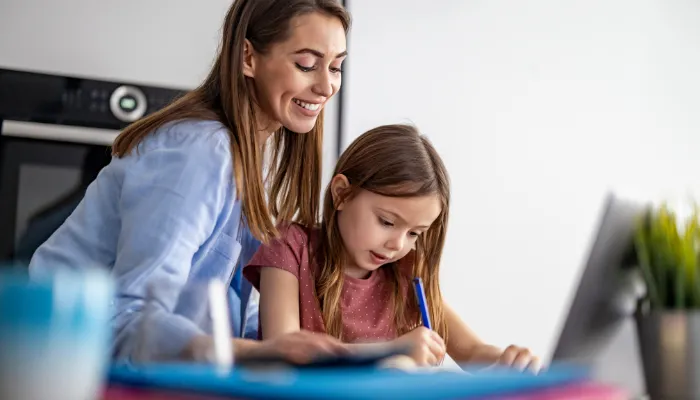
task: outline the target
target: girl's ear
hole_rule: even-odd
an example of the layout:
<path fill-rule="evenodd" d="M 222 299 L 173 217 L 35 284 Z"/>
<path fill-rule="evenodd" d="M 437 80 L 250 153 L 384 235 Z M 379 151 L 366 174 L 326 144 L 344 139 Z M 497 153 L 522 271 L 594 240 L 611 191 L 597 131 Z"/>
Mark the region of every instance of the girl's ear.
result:
<path fill-rule="evenodd" d="M 346 191 L 350 189 L 349 181 L 345 175 L 341 174 L 337 174 L 332 178 L 330 187 L 333 203 L 337 210 L 342 210 L 345 202 L 343 198 Z"/>

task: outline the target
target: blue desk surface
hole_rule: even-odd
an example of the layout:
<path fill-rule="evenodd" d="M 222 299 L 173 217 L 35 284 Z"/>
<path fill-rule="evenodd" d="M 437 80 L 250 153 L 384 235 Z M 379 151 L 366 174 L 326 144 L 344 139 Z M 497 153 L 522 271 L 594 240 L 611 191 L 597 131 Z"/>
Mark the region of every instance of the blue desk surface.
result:
<path fill-rule="evenodd" d="M 588 374 L 586 370 L 573 366 L 551 366 L 549 370 L 538 375 L 502 369 L 483 371 L 474 371 L 470 374 L 449 371 L 427 372 L 407 372 L 366 368 L 298 369 L 286 369 L 259 371 L 238 369 L 224 375 L 217 374 L 213 369 L 204 366 L 172 364 L 139 367 L 127 366 L 113 366 L 109 373 L 109 380 L 113 383 L 154 388 L 185 390 L 203 393 L 250 398 L 303 399 L 318 399 L 322 398 L 351 399 L 399 398 L 408 399 L 464 399 L 534 390 L 580 382 L 588 380 Z"/>

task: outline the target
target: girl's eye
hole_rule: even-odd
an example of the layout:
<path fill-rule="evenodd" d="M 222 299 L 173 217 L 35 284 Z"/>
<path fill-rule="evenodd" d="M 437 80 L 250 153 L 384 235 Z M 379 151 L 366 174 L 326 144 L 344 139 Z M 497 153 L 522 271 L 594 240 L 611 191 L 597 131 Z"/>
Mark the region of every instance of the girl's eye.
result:
<path fill-rule="evenodd" d="M 313 70 L 315 68 L 311 67 L 307 67 L 302 65 L 298 63 L 295 63 L 297 68 L 303 72 L 309 72 Z"/>
<path fill-rule="evenodd" d="M 416 238 L 421 235 L 420 234 L 419 232 L 411 232 L 408 234 L 412 237 Z"/>
<path fill-rule="evenodd" d="M 342 68 L 330 68 L 330 71 L 333 73 L 339 74 L 343 72 Z"/>
<path fill-rule="evenodd" d="M 379 221 L 382 225 L 390 227 L 395 225 L 393 223 L 380 217 L 379 220 Z"/>

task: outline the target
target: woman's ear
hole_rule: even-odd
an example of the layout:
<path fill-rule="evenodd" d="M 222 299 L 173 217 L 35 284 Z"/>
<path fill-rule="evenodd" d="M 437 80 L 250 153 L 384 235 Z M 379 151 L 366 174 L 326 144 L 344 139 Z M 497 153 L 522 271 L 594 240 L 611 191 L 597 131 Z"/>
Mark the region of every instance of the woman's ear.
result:
<path fill-rule="evenodd" d="M 332 178 L 330 187 L 333 203 L 337 210 L 342 210 L 345 202 L 344 195 L 350 188 L 350 183 L 346 176 L 342 174 L 337 174 Z"/>
<path fill-rule="evenodd" d="M 255 51 L 251 43 L 248 39 L 244 39 L 243 56 L 243 61 L 242 70 L 245 77 L 254 78 L 255 72 L 255 68 L 254 55 Z"/>

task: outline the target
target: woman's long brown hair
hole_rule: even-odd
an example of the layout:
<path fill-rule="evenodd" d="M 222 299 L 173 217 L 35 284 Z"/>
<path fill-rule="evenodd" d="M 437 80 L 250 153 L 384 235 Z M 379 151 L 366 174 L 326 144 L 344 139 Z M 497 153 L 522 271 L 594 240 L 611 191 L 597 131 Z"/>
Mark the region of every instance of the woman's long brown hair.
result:
<path fill-rule="evenodd" d="M 442 204 L 441 213 L 428 230 L 418 238 L 415 251 L 406 256 L 413 263 L 412 276 L 420 276 L 424 283 L 433 328 L 446 341 L 448 335 L 439 282 L 439 267 L 445 239 L 449 211 L 450 185 L 445 166 L 432 144 L 411 125 L 384 125 L 368 131 L 355 140 L 340 157 L 333 175 L 343 174 L 350 182 L 350 189 L 334 202 L 329 184 L 325 194 L 320 243 L 316 256 L 321 268 L 316 278 L 316 292 L 318 296 L 326 329 L 329 334 L 342 339 L 341 297 L 344 277 L 343 267 L 346 257 L 343 243 L 337 224 L 337 205 L 353 196 L 361 189 L 385 196 L 406 197 L 437 195 Z M 390 306 L 394 309 L 397 334 L 401 335 L 409 331 L 421 320 L 413 301 L 401 297 L 400 282 L 409 278 L 400 272 L 397 263 L 392 263 L 381 268 L 391 268 L 392 293 Z"/>
<path fill-rule="evenodd" d="M 317 224 L 320 202 L 322 145 L 324 114 L 320 113 L 313 129 L 307 133 L 294 133 L 282 127 L 273 137 L 269 178 L 269 207 L 266 201 L 263 167 L 265 147 L 256 134 L 256 109 L 254 105 L 254 82 L 243 74 L 243 52 L 245 39 L 249 40 L 257 52 L 265 53 L 273 44 L 286 40 L 291 34 L 291 19 L 314 11 L 338 18 L 348 32 L 351 17 L 337 0 L 235 0 L 227 13 L 222 30 L 222 38 L 214 65 L 202 84 L 165 108 L 132 124 L 121 133 L 113 145 L 113 155 L 120 157 L 128 155 L 149 134 L 169 122 L 186 119 L 216 120 L 222 123 L 229 131 L 237 194 L 243 203 L 243 214 L 253 235 L 264 242 L 277 235 L 276 221 L 297 221 L 306 225 Z"/>

